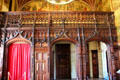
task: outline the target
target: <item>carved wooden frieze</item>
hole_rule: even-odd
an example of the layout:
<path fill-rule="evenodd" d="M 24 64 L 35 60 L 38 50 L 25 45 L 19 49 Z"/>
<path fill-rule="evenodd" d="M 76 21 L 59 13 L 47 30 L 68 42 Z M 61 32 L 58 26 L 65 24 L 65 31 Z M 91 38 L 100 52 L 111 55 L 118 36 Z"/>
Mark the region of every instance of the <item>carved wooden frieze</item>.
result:
<path fill-rule="evenodd" d="M 8 42 L 6 41 L 11 40 L 18 37 L 24 38 L 30 41 L 32 40 L 32 31 L 23 31 L 18 29 L 14 30 L 8 29 L 8 31 L 7 29 L 5 33 L 2 29 L 3 34 L 2 32 L 2 40 L 3 42 L 3 37 L 4 33 L 3 35 L 4 32 L 6 36 L 5 38 L 5 42 Z"/>

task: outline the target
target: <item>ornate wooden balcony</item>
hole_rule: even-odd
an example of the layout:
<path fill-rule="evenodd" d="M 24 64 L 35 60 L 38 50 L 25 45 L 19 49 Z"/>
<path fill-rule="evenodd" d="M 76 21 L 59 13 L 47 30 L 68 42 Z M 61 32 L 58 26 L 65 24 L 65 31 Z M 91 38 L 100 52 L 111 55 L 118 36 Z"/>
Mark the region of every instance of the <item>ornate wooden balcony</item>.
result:
<path fill-rule="evenodd" d="M 61 12 L 54 11 L 52 12 L 12 12 L 0 13 L 1 16 L 3 16 L 3 15 L 7 17 L 8 17 L 8 27 L 17 27 L 19 23 L 20 25 L 21 23 L 22 27 L 28 26 L 27 27 L 29 26 L 27 25 L 34 24 L 34 22 L 37 26 L 42 27 L 48 27 L 50 25 L 52 27 L 58 27 L 62 25 L 63 24 L 65 24 L 66 27 L 70 27 L 70 28 L 74 27 L 78 27 L 78 25 L 85 25 L 85 27 L 94 27 L 96 25 L 100 27 L 106 27 L 109 22 L 110 25 L 114 25 L 114 17 L 112 12 L 65 12 L 59 11 Z M 3 23 L 5 22 L 1 22 L 1 24 Z M 0 18 L 1 20 L 2 18 L 2 17 Z"/>
<path fill-rule="evenodd" d="M 48 35 L 48 29 L 50 33 L 49 34 L 51 41 L 59 38 L 63 36 L 64 35 L 66 35 L 66 37 L 71 38 L 75 40 L 79 39 L 78 38 L 78 32 L 80 35 L 79 34 L 80 38 L 82 35 L 82 31 L 84 28 L 84 33 L 85 39 L 86 41 L 92 38 L 92 37 L 99 36 L 99 37 L 108 39 L 108 41 L 110 40 L 110 36 L 113 38 L 111 39 L 116 41 L 115 42 L 117 41 L 116 30 L 114 23 L 114 17 L 113 12 L 66 12 L 58 11 L 60 12 L 54 11 L 50 11 L 52 12 L 1 12 L 0 15 L 0 20 L 2 31 L 6 30 L 7 34 L 6 35 L 6 41 L 10 39 L 10 35 L 14 35 L 13 37 L 15 37 L 15 34 L 16 34 L 20 33 L 17 31 L 22 31 L 22 34 L 24 38 L 26 38 L 31 39 L 32 35 L 33 28 L 34 26 L 35 34 L 35 38 L 36 40 L 41 42 L 48 41 L 47 39 Z M 2 28 L 3 27 L 5 28 Z M 111 34 L 113 35 L 110 35 Z"/>

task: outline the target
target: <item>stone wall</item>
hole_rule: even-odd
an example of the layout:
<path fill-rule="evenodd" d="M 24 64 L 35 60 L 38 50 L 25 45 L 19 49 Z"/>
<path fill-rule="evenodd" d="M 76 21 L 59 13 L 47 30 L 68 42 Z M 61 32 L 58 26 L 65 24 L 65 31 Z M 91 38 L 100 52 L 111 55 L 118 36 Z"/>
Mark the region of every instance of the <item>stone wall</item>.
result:
<path fill-rule="evenodd" d="M 2 74 L 2 70 L 3 58 L 3 46 L 1 44 L 0 49 L 0 80 L 1 80 Z"/>

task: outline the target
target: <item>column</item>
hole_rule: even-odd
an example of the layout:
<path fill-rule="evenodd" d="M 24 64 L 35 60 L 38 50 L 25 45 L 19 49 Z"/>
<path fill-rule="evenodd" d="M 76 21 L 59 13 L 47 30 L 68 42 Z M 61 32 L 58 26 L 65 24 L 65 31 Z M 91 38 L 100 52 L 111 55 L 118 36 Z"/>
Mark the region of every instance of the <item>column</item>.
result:
<path fill-rule="evenodd" d="M 81 50 L 81 46 L 82 45 L 78 44 L 75 46 L 77 47 L 76 50 L 76 61 L 77 65 L 76 63 L 77 71 L 77 76 L 78 80 L 82 80 L 82 57 Z"/>
<path fill-rule="evenodd" d="M 82 52 L 83 64 L 83 80 L 86 80 L 87 79 L 86 72 L 86 49 L 84 44 L 83 47 L 81 48 L 83 48 Z"/>

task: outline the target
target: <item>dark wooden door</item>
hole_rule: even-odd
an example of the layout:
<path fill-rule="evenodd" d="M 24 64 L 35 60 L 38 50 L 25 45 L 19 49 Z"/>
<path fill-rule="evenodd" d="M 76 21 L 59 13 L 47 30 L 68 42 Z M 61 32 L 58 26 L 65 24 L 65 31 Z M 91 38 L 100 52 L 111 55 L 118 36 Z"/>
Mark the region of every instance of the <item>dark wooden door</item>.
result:
<path fill-rule="evenodd" d="M 56 79 L 71 79 L 71 65 L 70 62 L 71 64 L 70 57 L 70 44 L 56 44 L 55 49 L 56 47 Z"/>
<path fill-rule="evenodd" d="M 98 78 L 99 77 L 99 73 L 98 62 L 98 51 L 96 50 L 92 50 L 92 59 L 93 71 L 93 76 L 94 78 Z"/>

